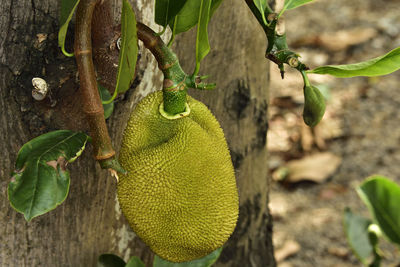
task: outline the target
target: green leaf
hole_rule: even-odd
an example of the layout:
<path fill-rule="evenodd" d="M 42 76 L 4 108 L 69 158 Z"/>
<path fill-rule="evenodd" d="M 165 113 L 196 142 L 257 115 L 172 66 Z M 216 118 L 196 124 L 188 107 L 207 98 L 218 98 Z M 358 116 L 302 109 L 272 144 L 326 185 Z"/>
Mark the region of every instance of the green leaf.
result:
<path fill-rule="evenodd" d="M 211 4 L 212 0 L 203 0 L 199 1 L 201 2 L 199 18 L 197 29 L 196 46 L 196 65 L 194 73 L 194 75 L 197 75 L 199 71 L 200 67 L 200 63 L 205 56 L 209 53 L 210 49 L 210 47 L 208 37 L 208 25 L 210 17 L 210 12 Z"/>
<path fill-rule="evenodd" d="M 119 64 L 116 85 L 112 98 L 108 101 L 103 102 L 103 104 L 109 104 L 114 100 L 118 93 L 122 93 L 128 90 L 134 78 L 136 64 L 138 53 L 137 35 L 136 20 L 135 15 L 131 6 L 128 0 L 123 0 L 122 12 L 121 17 L 121 47 L 119 57 Z"/>
<path fill-rule="evenodd" d="M 370 242 L 368 228 L 372 221 L 366 218 L 353 214 L 349 208 L 346 208 L 344 214 L 344 229 L 346 234 L 347 240 L 354 253 L 363 264 L 366 265 L 370 259 L 374 249 L 372 244 Z"/>
<path fill-rule="evenodd" d="M 309 85 L 304 87 L 304 98 L 305 100 L 303 112 L 303 119 L 306 124 L 311 127 L 313 127 L 317 125 L 321 120 L 325 112 L 326 105 L 325 102 L 324 97 L 319 90 L 315 86 Z"/>
<path fill-rule="evenodd" d="M 336 77 L 345 78 L 359 76 L 369 76 L 367 77 L 386 75 L 400 69 L 400 47 L 397 48 L 382 56 L 362 62 L 353 64 L 341 65 L 331 65 L 323 66 L 307 71 L 307 73 L 324 74 L 328 74 Z"/>
<path fill-rule="evenodd" d="M 284 9 L 288 10 L 293 9 L 308 3 L 314 0 L 285 0 L 284 8 L 285 6 L 286 8 Z"/>
<path fill-rule="evenodd" d="M 198 23 L 199 19 L 201 6 L 204 0 L 186 0 L 186 2 L 182 9 L 179 11 L 174 20 L 171 20 L 169 24 L 172 31 L 174 35 L 187 31 L 193 27 Z M 221 4 L 222 0 L 211 0 L 211 6 L 209 14 L 209 20 L 217 8 Z"/>
<path fill-rule="evenodd" d="M 108 90 L 104 87 L 98 84 L 98 88 L 101 100 L 102 100 L 102 102 L 108 102 L 111 98 L 111 96 Z M 106 104 L 103 103 L 104 115 L 105 119 L 109 118 L 111 115 L 114 109 L 114 102 L 110 102 L 112 103 Z"/>
<path fill-rule="evenodd" d="M 79 0 L 61 0 L 61 10 L 59 22 L 60 28 L 58 36 L 58 43 L 61 48 L 62 51 L 65 56 L 71 57 L 75 54 L 71 53 L 68 53 L 65 49 L 65 40 L 70 20 L 71 20 L 75 10 L 79 3 Z"/>
<path fill-rule="evenodd" d="M 385 177 L 376 175 L 367 179 L 357 188 L 357 192 L 362 200 L 367 206 L 374 219 L 386 237 L 391 241 L 400 246 L 400 210 L 399 206 L 400 200 L 400 186 Z"/>
<path fill-rule="evenodd" d="M 135 15 L 130 4 L 128 0 L 124 0 L 123 3 L 121 19 L 121 48 L 119 58 L 119 64 L 117 80 L 116 91 L 121 93 L 128 90 L 134 77 L 138 51 L 136 21 Z"/>
<path fill-rule="evenodd" d="M 153 263 L 153 267 L 209 267 L 213 265 L 216 261 L 220 255 L 222 250 L 222 247 L 202 258 L 194 260 L 189 262 L 175 263 L 167 261 L 155 255 Z"/>
<path fill-rule="evenodd" d="M 134 256 L 130 258 L 128 262 L 125 266 L 126 267 L 145 267 L 144 263 L 138 258 L 138 257 Z"/>
<path fill-rule="evenodd" d="M 86 144 L 90 137 L 83 133 L 66 130 L 60 130 L 47 133 L 35 138 L 23 145 L 18 154 L 15 167 L 11 181 L 8 186 L 8 197 L 12 207 L 19 212 L 23 213 L 26 220 L 28 221 L 53 209 L 64 201 L 68 193 L 70 181 L 68 171 L 65 169 L 68 162 L 72 162 L 79 157 L 84 149 Z"/>
<path fill-rule="evenodd" d="M 268 24 L 265 17 L 265 10 L 268 5 L 268 4 L 267 0 L 253 0 L 253 1 L 255 5 L 259 11 L 261 13 L 264 24 L 265 25 L 267 25 Z"/>
<path fill-rule="evenodd" d="M 125 267 L 126 265 L 126 264 L 123 259 L 113 254 L 103 254 L 98 258 L 97 267 Z"/>
<path fill-rule="evenodd" d="M 155 22 L 160 25 L 166 27 L 173 17 L 175 17 L 185 4 L 187 0 L 155 0 Z"/>
<path fill-rule="evenodd" d="M 211 18 L 216 10 L 220 5 L 222 2 L 222 0 L 212 0 L 211 6 L 210 17 Z"/>

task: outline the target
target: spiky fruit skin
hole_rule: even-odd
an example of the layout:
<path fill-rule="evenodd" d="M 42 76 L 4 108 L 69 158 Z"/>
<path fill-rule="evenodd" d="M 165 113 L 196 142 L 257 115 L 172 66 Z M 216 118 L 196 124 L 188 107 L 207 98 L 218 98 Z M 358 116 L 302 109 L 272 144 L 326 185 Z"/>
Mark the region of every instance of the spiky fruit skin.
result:
<path fill-rule="evenodd" d="M 173 120 L 165 119 L 159 112 L 159 106 L 162 101 L 162 92 L 157 92 L 149 95 L 140 102 L 132 113 L 125 130 L 119 160 L 127 174 L 120 174 L 118 185 L 118 197 L 122 211 L 135 232 L 154 252 L 164 259 L 175 262 L 189 261 L 205 256 L 223 245 L 234 230 L 238 215 L 238 195 L 233 167 L 225 138 L 219 123 L 203 103 L 188 97 L 188 104 L 191 111 L 189 116 Z"/>

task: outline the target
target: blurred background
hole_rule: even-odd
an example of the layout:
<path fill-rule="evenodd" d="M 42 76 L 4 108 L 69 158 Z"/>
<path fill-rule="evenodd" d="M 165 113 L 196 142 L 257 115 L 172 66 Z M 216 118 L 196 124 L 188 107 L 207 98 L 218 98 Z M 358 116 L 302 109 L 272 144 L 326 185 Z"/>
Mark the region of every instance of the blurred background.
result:
<path fill-rule="evenodd" d="M 374 174 L 385 175 L 400 184 L 400 71 L 378 78 L 361 77 L 345 79 L 334 78 L 326 75 L 310 75 L 310 81 L 319 88 L 327 100 L 327 109 L 322 122 L 312 130 L 305 125 L 302 120 L 303 95 L 301 74 L 288 69 L 282 81 L 277 66 L 272 64 L 270 72 L 271 79 L 270 96 L 270 126 L 268 134 L 269 169 L 273 179 L 270 195 L 270 209 L 274 219 L 273 239 L 275 248 L 275 256 L 279 267 L 302 266 L 362 266 L 353 254 L 347 243 L 343 228 L 343 210 L 349 206 L 353 212 L 369 217 L 366 207 L 358 197 L 355 188 L 365 178 Z M 302 60 L 311 68 L 328 64 L 344 64 L 362 61 L 385 54 L 400 45 L 400 0 L 319 0 L 294 10 L 286 11 L 285 16 L 287 37 L 290 48 L 302 56 Z M 380 245 L 385 255 L 381 266 L 399 266 L 400 259 L 398 250 L 392 245 L 382 240 Z"/>

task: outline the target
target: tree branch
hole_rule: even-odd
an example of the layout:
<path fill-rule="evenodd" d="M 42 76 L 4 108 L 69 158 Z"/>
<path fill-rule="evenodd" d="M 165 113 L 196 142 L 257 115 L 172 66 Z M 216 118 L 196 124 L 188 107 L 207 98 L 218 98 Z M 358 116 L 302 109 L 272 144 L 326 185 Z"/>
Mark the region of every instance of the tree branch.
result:
<path fill-rule="evenodd" d="M 101 100 L 99 95 L 92 57 L 91 28 L 92 19 L 97 0 L 81 0 L 77 8 L 76 18 L 75 39 L 74 49 L 79 73 L 80 83 L 80 89 L 83 102 L 83 110 L 86 116 L 90 129 L 90 135 L 93 139 L 94 153 L 95 157 L 103 168 L 112 168 L 119 171 L 121 170 L 115 164 L 115 152 L 111 143 L 104 117 L 104 112 Z"/>

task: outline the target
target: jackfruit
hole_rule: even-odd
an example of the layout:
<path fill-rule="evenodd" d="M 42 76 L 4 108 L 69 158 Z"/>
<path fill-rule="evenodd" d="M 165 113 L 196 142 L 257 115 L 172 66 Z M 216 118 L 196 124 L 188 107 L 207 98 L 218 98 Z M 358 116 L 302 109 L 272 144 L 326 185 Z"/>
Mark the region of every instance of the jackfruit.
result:
<path fill-rule="evenodd" d="M 311 127 L 313 127 L 317 125 L 321 120 L 324 115 L 326 106 L 325 102 L 324 97 L 317 87 L 313 86 L 309 85 L 311 86 L 305 86 L 304 89 L 304 94 L 305 102 L 303 112 L 303 119 L 306 124 Z"/>
<path fill-rule="evenodd" d="M 120 174 L 117 193 L 121 209 L 135 233 L 157 254 L 164 259 L 175 262 L 189 261 L 205 256 L 223 245 L 234 230 L 238 215 L 238 195 L 232 162 L 223 132 L 215 118 L 204 104 L 188 96 L 187 101 L 190 112 L 187 116 L 177 119 L 168 119 L 160 114 L 159 108 L 163 100 L 162 91 L 147 95 L 136 107 L 132 113 L 125 129 L 119 160 L 127 175 Z"/>

